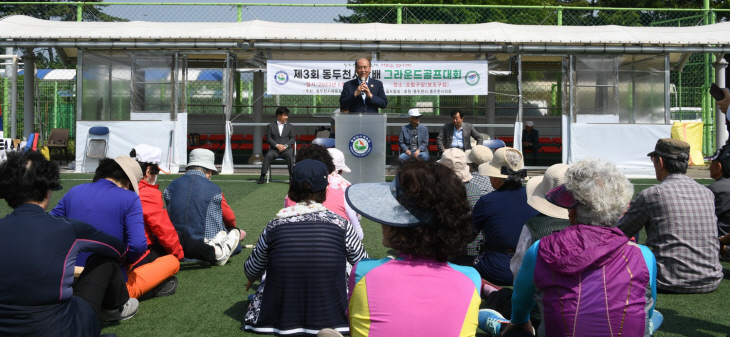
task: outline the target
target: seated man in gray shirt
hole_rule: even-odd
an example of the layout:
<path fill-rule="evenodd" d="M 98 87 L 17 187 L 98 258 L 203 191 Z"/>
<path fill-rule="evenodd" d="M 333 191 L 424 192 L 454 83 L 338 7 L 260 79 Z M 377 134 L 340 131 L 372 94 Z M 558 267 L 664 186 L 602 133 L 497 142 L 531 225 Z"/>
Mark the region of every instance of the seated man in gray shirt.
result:
<path fill-rule="evenodd" d="M 408 112 L 410 123 L 402 127 L 399 137 L 400 154 L 399 159 L 400 161 L 404 161 L 411 157 L 421 159 L 425 161 L 429 161 L 428 146 L 429 136 L 427 128 L 425 126 L 419 125 L 421 115 L 418 109 L 412 109 Z"/>

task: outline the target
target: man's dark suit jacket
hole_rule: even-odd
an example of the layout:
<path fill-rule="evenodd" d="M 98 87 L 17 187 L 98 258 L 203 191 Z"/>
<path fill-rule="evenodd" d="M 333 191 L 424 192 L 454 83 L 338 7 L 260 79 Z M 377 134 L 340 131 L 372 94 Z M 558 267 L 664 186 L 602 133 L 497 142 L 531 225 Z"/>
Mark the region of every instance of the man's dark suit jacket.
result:
<path fill-rule="evenodd" d="M 453 123 L 446 123 L 437 137 L 437 144 L 439 152 L 442 152 L 446 149 L 450 148 L 451 146 L 454 128 Z M 477 142 L 477 144 L 483 144 L 483 138 L 480 133 L 477 132 L 470 123 L 462 122 L 462 130 L 464 146 L 464 150 L 468 150 L 471 149 L 471 142 L 470 137 L 473 137 Z"/>
<path fill-rule="evenodd" d="M 340 107 L 343 111 L 346 110 L 352 113 L 358 112 L 371 113 L 378 113 L 378 108 L 383 109 L 387 107 L 387 98 L 381 81 L 370 78 L 367 81 L 369 89 L 373 96 L 372 98 L 366 98 L 364 103 L 361 95 L 357 96 L 354 95 L 359 85 L 359 81 L 357 78 L 344 83 L 340 99 Z"/>
<path fill-rule="evenodd" d="M 288 123 L 285 124 L 283 128 L 283 135 L 280 135 L 278 129 L 277 120 L 267 125 L 266 132 L 266 142 L 270 145 L 270 149 L 276 150 L 276 144 L 282 144 L 287 145 L 290 150 L 295 144 L 295 136 L 292 125 Z"/>

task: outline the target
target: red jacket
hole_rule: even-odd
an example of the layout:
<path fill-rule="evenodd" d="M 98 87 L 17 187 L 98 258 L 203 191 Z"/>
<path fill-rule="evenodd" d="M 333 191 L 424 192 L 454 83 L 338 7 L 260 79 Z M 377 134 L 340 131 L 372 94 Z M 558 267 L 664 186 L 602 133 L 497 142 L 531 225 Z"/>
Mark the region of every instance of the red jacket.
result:
<path fill-rule="evenodd" d="M 223 194 L 221 194 L 222 200 L 221 204 L 223 221 L 226 228 L 235 228 L 236 226 L 236 220 L 234 212 L 228 204 Z"/>
<path fill-rule="evenodd" d="M 166 209 L 164 209 L 164 204 L 162 194 L 158 189 L 158 185 L 152 185 L 141 179 L 138 185 L 139 189 L 139 196 L 142 205 L 146 239 L 148 247 L 158 241 L 163 246 L 168 253 L 173 255 L 181 261 L 184 257 L 184 253 L 179 241 L 178 235 L 173 225 L 170 220 Z"/>

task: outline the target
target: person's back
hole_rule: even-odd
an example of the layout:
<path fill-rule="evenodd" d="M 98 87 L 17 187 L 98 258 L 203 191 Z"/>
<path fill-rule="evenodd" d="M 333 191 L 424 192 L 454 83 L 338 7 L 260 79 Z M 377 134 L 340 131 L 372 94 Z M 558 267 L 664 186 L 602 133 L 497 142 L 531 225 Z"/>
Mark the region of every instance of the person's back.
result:
<path fill-rule="evenodd" d="M 204 174 L 199 174 L 199 171 L 191 170 L 184 175 L 172 181 L 164 192 L 167 203 L 169 217 L 177 231 L 185 233 L 188 237 L 198 240 L 214 236 L 215 232 L 210 235 L 206 236 L 206 218 L 209 210 L 209 206 L 215 196 L 221 194 L 221 188 L 207 179 Z"/>
<path fill-rule="evenodd" d="M 328 209 L 334 213 L 341 216 L 349 221 L 350 220 L 348 216 L 345 204 L 344 190 L 329 188 L 326 193 L 327 193 L 327 198 L 322 204 Z M 285 199 L 284 207 L 289 207 L 294 205 L 297 203 L 293 202 L 288 196 Z"/>
<path fill-rule="evenodd" d="M 325 208 L 322 204 L 326 196 L 328 183 L 326 165 L 318 160 L 306 159 L 298 162 L 294 168 L 288 196 L 298 204 L 280 210 L 264 229 L 253 251 L 244 264 L 244 271 L 249 281 L 246 291 L 255 280 L 262 280 L 255 294 L 249 297 L 249 305 L 242 328 L 245 331 L 286 335 L 315 335 L 323 328 L 332 328 L 341 332 L 349 332 L 346 289 L 347 285 L 346 263 L 354 264 L 368 256 L 349 221 Z"/>
<path fill-rule="evenodd" d="M 346 310 L 347 304 L 346 287 L 347 283 L 345 269 L 347 256 L 345 219 L 327 210 L 293 217 L 272 220 L 266 227 L 266 237 L 268 245 L 268 261 L 266 269 L 265 290 L 257 295 L 261 303 L 259 314 L 253 321 L 256 326 L 250 325 L 253 332 L 268 328 L 274 328 L 282 333 L 302 328 L 316 330 L 327 327 L 336 328 L 348 327 Z M 246 323 L 250 319 L 247 314 Z"/>
<path fill-rule="evenodd" d="M 649 336 L 649 317 L 648 310 L 652 310 L 654 304 L 651 298 L 651 283 L 654 260 L 651 251 L 630 241 L 616 228 L 582 225 L 574 225 L 560 232 L 552 234 L 540 240 L 537 256 L 528 261 L 527 255 L 523 264 L 534 264 L 534 283 L 537 288 L 536 295 L 543 317 L 537 336 L 564 336 L 568 335 L 591 336 L 605 336 L 613 334 L 625 336 Z"/>
<path fill-rule="evenodd" d="M 101 179 L 95 182 L 79 185 L 72 188 L 59 202 L 50 214 L 57 216 L 63 216 L 91 224 L 95 228 L 122 240 L 129 248 L 127 255 L 127 261 L 133 263 L 146 252 L 146 239 L 144 231 L 143 215 L 140 201 L 138 196 L 135 192 L 121 188 L 114 183 L 106 179 Z M 80 253 L 76 261 L 76 266 L 83 266 L 90 253 Z"/>
<path fill-rule="evenodd" d="M 9 153 L 7 161 L 0 164 L 0 199 L 4 199 L 13 211 L 0 219 L 0 244 L 3 248 L 3 257 L 0 261 L 0 270 L 5 271 L 0 281 L 0 336 L 99 336 L 101 314 L 116 311 L 122 313 L 116 319 L 132 318 L 137 309 L 123 304 L 129 300 L 123 285 L 123 277 L 116 267 L 116 263 L 122 256 L 123 246 L 121 241 L 92 227 L 88 224 L 73 219 L 56 217 L 46 213 L 53 191 L 62 189 L 57 165 L 46 160 L 39 152 Z M 94 252 L 93 258 L 99 268 L 91 267 L 85 269 L 74 284 L 74 263 L 80 251 Z M 103 310 L 102 304 L 113 310 Z M 131 307 L 125 314 L 124 307 Z"/>
<path fill-rule="evenodd" d="M 627 235 L 636 233 L 626 230 L 627 226 L 633 227 L 633 222 L 640 223 L 642 218 L 646 219 L 646 245 L 653 250 L 657 260 L 658 270 L 657 282 L 660 289 L 675 292 L 699 293 L 715 291 L 723 277 L 722 268 L 719 262 L 719 245 L 717 241 L 717 222 L 715 212 L 714 196 L 710 190 L 683 174 L 673 174 L 666 177 L 662 183 L 642 191 L 632 203 L 627 213 L 619 220 L 618 225 Z"/>
<path fill-rule="evenodd" d="M 349 306 L 350 310 L 351 336 L 428 336 L 432 335 L 447 336 L 473 336 L 476 330 L 476 316 L 481 300 L 478 289 L 480 282 L 479 274 L 473 268 L 460 266 L 431 259 L 422 259 L 406 257 L 397 259 L 363 260 L 353 269 L 350 278 L 350 287 L 354 289 Z M 403 312 L 405 307 L 409 315 L 407 320 L 392 313 Z M 437 300 L 439 305 L 434 305 L 435 296 Z"/>
<path fill-rule="evenodd" d="M 6 272 L 0 283 L 0 303 L 12 305 L 29 306 L 54 304 L 67 301 L 72 293 L 71 283 L 73 279 L 74 267 L 67 265 L 67 258 L 74 257 L 83 249 L 80 244 L 74 247 L 78 235 L 76 231 L 87 226 L 76 220 L 49 216 L 37 205 L 26 204 L 18 207 L 4 218 L 0 218 L 0 244 L 3 248 L 3 257 L 0 261 L 0 269 Z M 38 238 L 33 240 L 29 239 L 18 240 L 21 238 Z M 100 243 L 90 242 L 89 244 L 100 245 Z"/>

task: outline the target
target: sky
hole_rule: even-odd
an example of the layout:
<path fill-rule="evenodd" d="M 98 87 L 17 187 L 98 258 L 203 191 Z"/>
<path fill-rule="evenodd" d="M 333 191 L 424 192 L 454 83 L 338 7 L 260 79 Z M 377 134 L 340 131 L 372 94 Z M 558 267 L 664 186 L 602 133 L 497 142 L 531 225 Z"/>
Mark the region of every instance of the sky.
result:
<path fill-rule="evenodd" d="M 112 5 L 116 2 L 160 3 L 165 2 L 160 0 L 105 0 L 104 4 L 110 4 L 101 10 L 107 14 L 130 20 L 165 22 L 235 22 L 237 18 L 236 3 L 291 4 L 346 4 L 348 0 L 304 0 L 300 1 L 284 0 L 247 0 L 234 2 L 222 0 L 176 0 L 175 3 L 231 3 L 231 6 L 188 6 L 182 5 L 178 6 L 142 5 Z M 350 15 L 352 12 L 344 7 L 291 7 L 245 6 L 242 12 L 242 21 L 258 20 L 284 22 L 321 23 L 332 23 L 340 15 Z"/>

